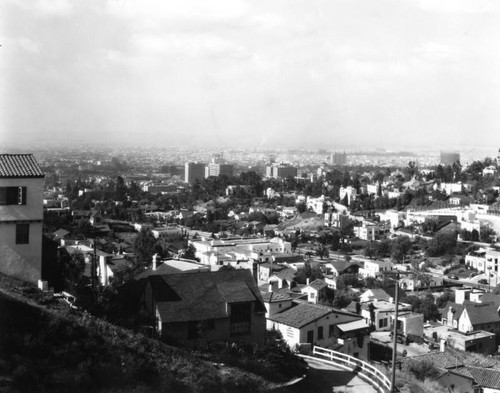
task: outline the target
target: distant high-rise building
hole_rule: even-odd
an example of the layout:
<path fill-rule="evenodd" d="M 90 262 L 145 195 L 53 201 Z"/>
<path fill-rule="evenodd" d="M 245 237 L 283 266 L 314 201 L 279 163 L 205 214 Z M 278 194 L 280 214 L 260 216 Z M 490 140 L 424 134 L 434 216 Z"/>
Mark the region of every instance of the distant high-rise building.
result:
<path fill-rule="evenodd" d="M 440 154 L 440 162 L 441 164 L 446 166 L 448 165 L 452 165 L 457 162 L 460 162 L 460 153 L 456 152 L 445 151 L 441 151 Z"/>
<path fill-rule="evenodd" d="M 330 164 L 333 165 L 346 165 L 347 163 L 347 154 L 344 152 L 335 152 L 330 154 Z"/>
<path fill-rule="evenodd" d="M 193 162 L 189 162 L 185 164 L 185 182 L 187 182 L 191 184 L 195 182 L 196 179 L 201 180 L 205 178 L 205 167 L 206 165 L 202 163 Z"/>
<path fill-rule="evenodd" d="M 209 163 L 205 169 L 205 177 L 225 175 L 225 176 L 232 177 L 234 174 L 234 165 L 230 164 L 219 162 L 220 160 L 215 160 L 215 159 L 210 163 Z"/>
<path fill-rule="evenodd" d="M 278 178 L 297 177 L 297 168 L 288 164 L 282 163 L 274 163 L 274 162 L 267 166 L 266 167 L 266 178 Z"/>

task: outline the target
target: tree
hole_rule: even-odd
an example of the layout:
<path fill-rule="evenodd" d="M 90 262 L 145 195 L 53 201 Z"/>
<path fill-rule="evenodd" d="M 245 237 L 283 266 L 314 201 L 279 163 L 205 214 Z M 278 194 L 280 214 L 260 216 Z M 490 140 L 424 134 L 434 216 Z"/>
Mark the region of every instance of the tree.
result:
<path fill-rule="evenodd" d="M 402 261 L 405 257 L 411 248 L 411 242 L 409 237 L 407 236 L 400 236 L 398 237 L 392 241 L 391 246 L 391 257 L 394 259 L 398 261 Z"/>
<path fill-rule="evenodd" d="M 199 259 L 195 257 L 196 252 L 196 248 L 192 245 L 194 244 L 189 244 L 183 251 L 181 254 L 181 257 L 186 259 L 197 260 Z"/>
<path fill-rule="evenodd" d="M 298 213 L 304 213 L 307 209 L 307 207 L 305 203 L 301 202 L 296 205 Z"/>
<path fill-rule="evenodd" d="M 446 291 L 440 296 L 436 299 L 436 305 L 438 308 L 443 308 L 446 304 L 449 301 L 454 302 L 455 300 L 455 296 L 454 292 L 450 291 Z"/>
<path fill-rule="evenodd" d="M 427 246 L 426 254 L 431 257 L 441 256 L 447 254 L 453 254 L 455 250 L 457 242 L 457 237 L 455 232 L 439 232 L 434 238 L 430 240 Z"/>
<path fill-rule="evenodd" d="M 151 263 L 153 255 L 157 252 L 162 250 L 156 239 L 150 230 L 143 228 L 139 233 L 134 243 L 134 249 L 136 260 L 136 266 L 147 266 Z"/>

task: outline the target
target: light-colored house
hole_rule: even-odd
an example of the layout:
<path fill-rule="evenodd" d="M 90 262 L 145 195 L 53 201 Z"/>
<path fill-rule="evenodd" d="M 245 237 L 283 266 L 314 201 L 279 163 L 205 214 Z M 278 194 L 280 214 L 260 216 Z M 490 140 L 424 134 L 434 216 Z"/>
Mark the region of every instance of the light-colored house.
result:
<path fill-rule="evenodd" d="M 359 315 L 316 304 L 312 304 L 304 301 L 295 301 L 294 306 L 282 312 L 270 316 L 267 321 L 267 328 L 277 330 L 281 332 L 284 339 L 291 348 L 299 347 L 303 344 L 315 345 L 328 348 L 338 348 L 338 344 L 343 344 L 347 350 L 346 341 L 350 344 L 350 354 L 357 357 L 364 357 L 367 350 L 369 338 L 369 326 Z M 346 325 L 351 322 L 358 322 L 357 324 Z M 357 337 L 363 337 L 358 342 Z M 344 339 L 343 343 L 338 341 Z M 352 342 L 355 341 L 356 345 Z"/>
<path fill-rule="evenodd" d="M 227 238 L 229 239 L 195 240 L 189 240 L 189 244 L 193 245 L 196 251 L 195 256 L 204 264 L 213 265 L 222 264 L 228 261 L 236 261 L 239 259 L 249 259 L 258 262 L 271 262 L 274 254 L 291 254 L 291 243 L 278 238 L 269 239 L 263 238 Z"/>
<path fill-rule="evenodd" d="M 363 224 L 362 226 L 357 226 L 353 228 L 354 234 L 354 235 L 360 239 L 365 240 L 375 240 L 377 231 L 377 229 L 376 225 L 372 225 L 364 223 Z"/>
<path fill-rule="evenodd" d="M 389 272 L 394 270 L 394 265 L 391 261 L 387 260 L 373 260 L 365 259 L 364 262 L 364 267 L 359 269 L 359 274 L 365 277 L 372 277 L 376 278 L 383 277 L 384 272 Z"/>
<path fill-rule="evenodd" d="M 326 293 L 328 286 L 325 281 L 320 279 L 316 279 L 305 286 L 305 287 L 301 288 L 301 293 L 307 294 L 307 300 L 312 303 L 316 304 L 320 301 L 326 297 Z"/>
<path fill-rule="evenodd" d="M 0 154 L 0 272 L 10 276 L 34 283 L 42 279 L 42 234 L 44 174 L 32 154 Z"/>
<path fill-rule="evenodd" d="M 266 308 L 266 318 L 281 312 L 292 307 L 293 297 L 288 294 L 284 293 L 277 292 L 273 292 L 271 287 L 269 292 L 261 292 L 264 304 Z"/>
<path fill-rule="evenodd" d="M 391 327 L 391 322 L 393 318 L 393 314 L 395 313 L 395 304 L 392 298 L 389 300 L 373 300 L 365 303 L 361 303 L 361 315 L 365 318 L 368 323 L 372 324 L 377 331 L 388 331 Z M 400 302 L 398 308 L 401 313 L 405 311 L 411 311 L 411 306 L 412 305 Z"/>
<path fill-rule="evenodd" d="M 423 338 L 423 333 L 424 317 L 422 313 L 416 313 L 409 311 L 404 312 L 398 313 L 398 319 L 397 326 L 398 332 L 406 336 L 410 334 L 418 336 Z M 391 317 L 391 324 L 395 323 L 394 322 L 395 316 L 394 313 Z"/>

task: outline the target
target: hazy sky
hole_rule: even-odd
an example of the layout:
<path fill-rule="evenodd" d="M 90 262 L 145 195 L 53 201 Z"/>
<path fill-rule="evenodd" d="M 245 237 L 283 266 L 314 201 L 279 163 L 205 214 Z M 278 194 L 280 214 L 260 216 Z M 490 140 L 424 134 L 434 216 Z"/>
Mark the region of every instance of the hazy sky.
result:
<path fill-rule="evenodd" d="M 330 147 L 352 145 L 434 145 L 438 148 L 455 145 L 500 145 L 500 2 L 492 0 L 199 0 L 0 0 L 0 143 L 30 140 L 51 140 L 156 144 L 223 145 L 272 147 L 315 144 Z"/>

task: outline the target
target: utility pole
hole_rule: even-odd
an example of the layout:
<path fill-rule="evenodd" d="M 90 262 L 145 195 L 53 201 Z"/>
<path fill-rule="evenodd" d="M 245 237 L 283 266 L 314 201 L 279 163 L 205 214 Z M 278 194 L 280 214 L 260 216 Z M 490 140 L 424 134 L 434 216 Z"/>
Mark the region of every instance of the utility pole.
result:
<path fill-rule="evenodd" d="M 397 333 L 398 311 L 398 305 L 399 301 L 398 297 L 399 287 L 399 283 L 397 280 L 395 283 L 395 314 L 393 332 L 393 343 L 392 364 L 391 387 L 391 393 L 396 393 L 395 378 L 396 369 L 397 349 Z"/>

